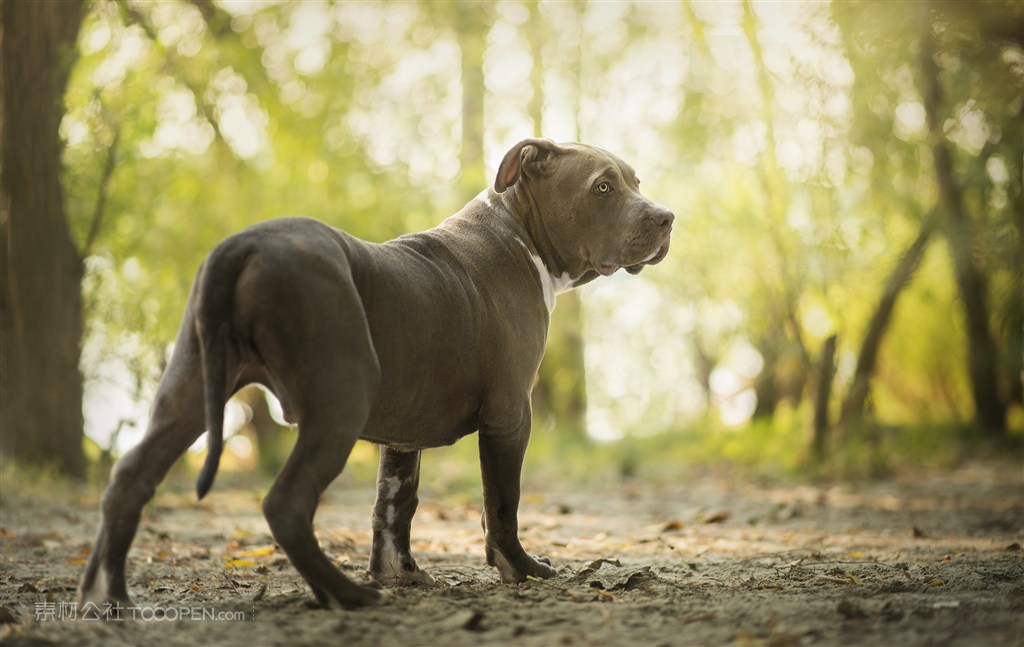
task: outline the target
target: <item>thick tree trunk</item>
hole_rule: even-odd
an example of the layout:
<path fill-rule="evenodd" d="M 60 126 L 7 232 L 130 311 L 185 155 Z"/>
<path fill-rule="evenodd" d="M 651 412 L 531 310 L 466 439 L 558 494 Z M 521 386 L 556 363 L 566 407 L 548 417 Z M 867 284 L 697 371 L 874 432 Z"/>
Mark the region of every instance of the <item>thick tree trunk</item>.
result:
<path fill-rule="evenodd" d="M 74 55 L 77 35 L 84 14 L 81 1 L 7 1 L 2 4 L 0 28 L 2 47 L 2 111 L 0 119 L 2 134 L 2 196 L 0 216 L 2 227 L 3 279 L 0 288 L 0 339 L 2 343 L 0 450 L 5 458 L 56 466 L 61 472 L 77 477 L 84 476 L 82 395 L 83 387 L 79 364 L 83 327 L 80 289 L 83 267 L 66 220 L 60 183 L 61 145 L 58 130 L 64 111 L 63 94 Z"/>
<path fill-rule="evenodd" d="M 988 281 L 980 262 L 975 253 L 974 223 L 967 211 L 962 189 L 956 177 L 951 150 L 943 131 L 943 92 L 939 76 L 940 72 L 934 59 L 935 45 L 927 5 L 918 9 L 923 15 L 920 54 L 922 93 L 929 131 L 935 173 L 939 191 L 940 212 L 944 217 L 944 227 L 952 256 L 957 285 L 964 308 L 968 340 L 968 370 L 971 382 L 976 422 L 984 431 L 999 433 L 1006 431 L 1006 406 L 999 393 L 999 354 L 990 329 L 987 299 Z"/>

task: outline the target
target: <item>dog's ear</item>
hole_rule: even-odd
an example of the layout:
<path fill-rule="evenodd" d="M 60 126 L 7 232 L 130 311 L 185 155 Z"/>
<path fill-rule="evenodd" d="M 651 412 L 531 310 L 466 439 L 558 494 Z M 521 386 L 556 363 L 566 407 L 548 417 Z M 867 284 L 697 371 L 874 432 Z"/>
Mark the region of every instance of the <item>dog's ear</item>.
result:
<path fill-rule="evenodd" d="M 524 174 L 531 178 L 543 173 L 553 156 L 563 150 L 559 146 L 549 139 L 524 139 L 507 152 L 500 165 L 494 184 L 494 190 L 498 193 L 502 193 L 509 187 L 515 184 Z"/>

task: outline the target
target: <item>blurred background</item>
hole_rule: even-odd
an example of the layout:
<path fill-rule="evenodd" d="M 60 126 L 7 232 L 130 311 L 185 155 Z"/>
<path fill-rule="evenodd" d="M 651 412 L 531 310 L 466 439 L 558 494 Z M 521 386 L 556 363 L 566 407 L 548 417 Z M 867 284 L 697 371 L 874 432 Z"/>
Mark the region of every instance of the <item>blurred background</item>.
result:
<path fill-rule="evenodd" d="M 79 477 L 102 472 L 143 434 L 156 383 L 169 356 L 195 269 L 213 244 L 244 226 L 281 215 L 310 215 L 372 242 L 434 226 L 489 184 L 504 152 L 524 136 L 577 140 L 611 150 L 637 168 L 645 194 L 677 213 L 672 251 L 666 261 L 635 278 L 621 273 L 560 297 L 535 395 L 534 460 L 553 459 L 568 477 L 604 464 L 623 476 L 677 470 L 689 462 L 726 463 L 779 473 L 878 475 L 911 466 L 947 466 L 981 453 L 1022 457 L 1022 158 L 1024 154 L 1024 10 L 1018 1 L 956 2 L 228 2 L 5 2 L 3 9 L 4 457 Z M 295 440 L 272 400 L 254 388 L 230 402 L 225 469 L 274 470 Z M 352 459 L 357 471 L 376 469 L 372 447 L 360 446 Z"/>

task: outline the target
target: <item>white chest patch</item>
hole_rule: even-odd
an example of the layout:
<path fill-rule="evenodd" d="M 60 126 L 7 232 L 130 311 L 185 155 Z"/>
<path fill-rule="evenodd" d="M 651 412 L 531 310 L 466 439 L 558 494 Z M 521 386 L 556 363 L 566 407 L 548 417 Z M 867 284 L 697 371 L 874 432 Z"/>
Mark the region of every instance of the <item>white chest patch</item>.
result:
<path fill-rule="evenodd" d="M 573 283 L 576 279 L 566 274 L 557 277 L 552 275 L 542 260 L 537 254 L 530 252 L 524 242 L 517 239 L 520 244 L 529 252 L 529 255 L 538 273 L 543 293 L 543 298 L 549 314 L 554 310 L 557 295 L 567 291 L 572 288 Z"/>

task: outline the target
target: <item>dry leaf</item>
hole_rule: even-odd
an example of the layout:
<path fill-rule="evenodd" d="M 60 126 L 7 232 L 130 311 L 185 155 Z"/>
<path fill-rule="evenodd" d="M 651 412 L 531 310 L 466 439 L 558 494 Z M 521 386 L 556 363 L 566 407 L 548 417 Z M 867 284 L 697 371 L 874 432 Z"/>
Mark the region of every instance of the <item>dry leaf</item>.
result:
<path fill-rule="evenodd" d="M 224 565 L 225 569 L 237 568 L 250 567 L 256 567 L 258 564 L 252 561 L 240 559 L 233 559 L 229 561 Z"/>
<path fill-rule="evenodd" d="M 614 594 L 600 588 L 595 588 L 592 590 L 598 595 L 596 599 L 609 602 L 615 602 L 616 598 Z"/>
<path fill-rule="evenodd" d="M 661 528 L 662 532 L 676 531 L 681 530 L 685 527 L 685 523 L 682 521 L 677 519 L 673 519 L 665 523 Z"/>
<path fill-rule="evenodd" d="M 720 523 L 726 521 L 730 516 L 730 512 L 725 510 L 720 510 L 710 514 L 702 520 L 707 524 Z"/>
<path fill-rule="evenodd" d="M 276 546 L 272 545 L 244 551 L 238 554 L 243 557 L 257 557 L 270 555 L 276 552 Z"/>

